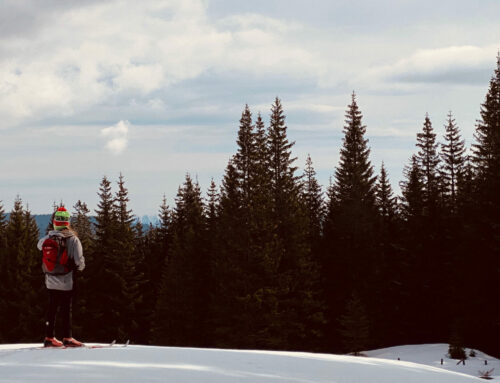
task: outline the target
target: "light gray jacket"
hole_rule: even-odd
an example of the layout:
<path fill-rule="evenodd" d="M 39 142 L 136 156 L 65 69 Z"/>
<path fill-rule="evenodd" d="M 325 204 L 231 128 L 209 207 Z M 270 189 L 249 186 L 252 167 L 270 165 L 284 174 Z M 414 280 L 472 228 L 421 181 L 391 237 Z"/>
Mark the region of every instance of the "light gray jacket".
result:
<path fill-rule="evenodd" d="M 43 242 L 50 236 L 58 236 L 66 238 L 66 243 L 68 258 L 70 262 L 74 262 L 78 270 L 82 271 L 85 267 L 85 259 L 84 261 L 82 246 L 80 241 L 71 231 L 67 230 L 57 231 L 53 230 L 46 236 L 39 240 L 37 248 L 42 251 Z M 45 274 L 45 282 L 47 289 L 69 291 L 73 289 L 73 270 L 67 274 L 63 275 L 53 275 Z"/>

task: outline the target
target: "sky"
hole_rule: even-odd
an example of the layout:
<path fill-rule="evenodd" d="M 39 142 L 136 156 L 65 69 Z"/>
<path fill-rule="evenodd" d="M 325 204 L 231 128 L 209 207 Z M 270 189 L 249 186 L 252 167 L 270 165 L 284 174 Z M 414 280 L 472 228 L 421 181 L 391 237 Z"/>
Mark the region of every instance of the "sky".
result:
<path fill-rule="evenodd" d="M 255 118 L 260 112 L 267 124 L 275 97 L 281 98 L 299 175 L 310 153 L 320 183 L 326 189 L 338 163 L 345 112 L 355 90 L 367 133 L 375 173 L 384 161 L 393 187 L 398 193 L 404 167 L 415 150 L 416 135 L 421 129 L 427 112 L 441 143 L 447 115 L 451 111 L 469 146 L 500 48 L 500 1 L 348 0 L 177 0 L 107 1 L 87 0 L 5 0 L 0 3 L 0 199 L 7 212 L 18 195 L 34 214 L 50 213 L 54 202 L 62 201 L 70 209 L 79 199 L 95 210 L 98 200 L 97 192 L 103 175 L 113 182 L 114 192 L 121 171 L 129 191 L 130 205 L 136 215 L 156 215 L 164 194 L 170 207 L 175 204 L 175 196 L 187 173 L 198 180 L 203 191 L 207 190 L 212 178 L 219 186 L 228 161 L 237 150 L 236 137 L 242 111 L 247 103 Z"/>

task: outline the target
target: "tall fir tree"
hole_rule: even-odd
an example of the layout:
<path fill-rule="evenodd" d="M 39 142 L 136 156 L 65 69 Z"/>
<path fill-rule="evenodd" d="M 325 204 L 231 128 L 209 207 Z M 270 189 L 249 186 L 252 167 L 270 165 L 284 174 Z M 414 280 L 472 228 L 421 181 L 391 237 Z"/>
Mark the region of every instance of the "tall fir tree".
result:
<path fill-rule="evenodd" d="M 114 214 L 117 220 L 114 234 L 117 240 L 114 245 L 113 252 L 114 257 L 121 262 L 120 269 L 124 273 L 120 276 L 124 283 L 120 293 L 120 308 L 119 306 L 120 321 L 116 326 L 120 334 L 120 339 L 127 339 L 140 337 L 144 339 L 148 336 L 142 335 L 143 330 L 139 328 L 138 324 L 139 320 L 137 306 L 142 303 L 141 286 L 144 275 L 142 274 L 143 256 L 142 249 L 136 249 L 136 231 L 134 227 L 134 217 L 131 210 L 128 207 L 129 198 L 123 175 L 120 172 L 118 183 L 118 190 L 114 199 Z"/>
<path fill-rule="evenodd" d="M 437 150 L 438 146 L 433 128 L 428 114 L 427 113 L 425 119 L 421 133 L 417 133 L 417 141 L 416 145 L 419 149 L 417 156 L 423 179 L 424 203 L 424 215 L 429 218 L 427 223 L 434 223 L 437 217 L 438 212 L 437 211 L 439 204 L 439 166 L 440 162 Z"/>
<path fill-rule="evenodd" d="M 345 118 L 343 145 L 340 151 L 340 163 L 336 169 L 334 181 L 328 192 L 329 201 L 325 229 L 323 270 L 329 310 L 330 331 L 328 335 L 329 350 L 339 351 L 338 346 L 339 342 L 338 320 L 342 314 L 342 310 L 346 305 L 352 291 L 356 288 L 362 299 L 368 301 L 365 295 L 374 289 L 369 271 L 373 268 L 376 248 L 374 235 L 377 215 L 375 202 L 376 178 L 373 174 L 373 168 L 369 159 L 370 150 L 368 146 L 368 141 L 365 137 L 366 127 L 362 123 L 362 114 L 357 104 L 355 92 L 353 92 L 351 102 L 346 112 Z"/>
<path fill-rule="evenodd" d="M 403 284 L 401 265 L 401 221 L 399 213 L 399 207 L 397 199 L 394 195 L 384 163 L 382 163 L 376 186 L 376 205 L 378 212 L 378 224 L 376 228 L 377 248 L 375 266 L 373 271 L 378 289 L 378 304 L 371 314 L 371 332 L 374 344 L 395 343 L 399 341 L 402 329 L 393 323 L 400 323 L 401 309 L 403 298 L 400 286 Z M 394 319 L 390 322 L 386 321 L 387 315 Z"/>
<path fill-rule="evenodd" d="M 41 258 L 36 247 L 39 235 L 38 228 L 34 219 L 29 210 L 24 208 L 22 200 L 17 197 L 5 228 L 6 249 L 3 263 L 5 274 L 3 284 L 9 295 L 2 296 L 4 303 L 0 332 L 3 339 L 8 342 L 31 341 L 39 339 L 43 321 L 43 303 L 44 299 L 43 276 L 41 272 Z"/>
<path fill-rule="evenodd" d="M 392 189 L 384 163 L 382 163 L 380 174 L 380 176 L 378 179 L 376 190 L 376 204 L 382 224 L 385 230 L 396 217 L 398 208 L 397 203 L 397 197 L 395 197 Z"/>
<path fill-rule="evenodd" d="M 497 284 L 500 277 L 500 148 L 500 51 L 497 56 L 497 65 L 489 84 L 489 88 L 480 110 L 480 118 L 477 122 L 474 138 L 472 159 L 475 167 L 475 204 L 473 234 L 475 238 L 475 250 L 474 266 L 470 271 L 476 284 L 481 286 L 481 297 L 472 301 L 471 310 L 481 310 L 485 315 L 481 318 L 470 318 L 470 325 L 478 330 L 472 332 L 474 338 L 485 338 L 484 347 L 486 352 L 495 348 L 495 342 L 489 339 L 485 330 L 500 331 L 500 323 L 498 319 L 498 312 L 488 303 L 498 299 Z"/>
<path fill-rule="evenodd" d="M 87 269 L 82 272 L 74 272 L 73 277 L 74 282 L 73 304 L 79 308 L 74 313 L 74 332 L 76 337 L 79 334 L 85 337 L 87 336 L 87 320 L 90 316 L 89 309 L 89 303 L 94 299 L 90 294 L 92 289 L 90 285 L 91 276 L 88 271 L 88 265 L 94 265 L 94 259 L 93 255 L 94 245 L 94 234 L 90 215 L 90 210 L 85 202 L 78 200 L 73 207 L 73 212 L 71 218 L 71 227 L 76 233 L 81 243 Z"/>
<path fill-rule="evenodd" d="M 8 260 L 7 247 L 6 229 L 7 223 L 6 216 L 2 202 L 0 200 L 0 268 L 5 271 L 7 271 Z M 6 278 L 0 278 L 0 313 L 6 313 L 8 309 L 8 292 L 9 290 Z M 0 325 L 0 343 L 5 343 L 7 340 L 6 331 L 7 329 L 3 322 Z"/>
<path fill-rule="evenodd" d="M 458 180 L 461 176 L 463 170 L 465 159 L 465 142 L 461 137 L 460 131 L 453 117 L 451 111 L 448 115 L 447 125 L 445 125 L 446 133 L 444 137 L 445 143 L 441 145 L 441 154 L 442 164 L 440 174 L 441 172 L 441 181 L 447 202 L 447 206 L 451 214 L 457 214 L 457 206 Z"/>
<path fill-rule="evenodd" d="M 117 251 L 117 234 L 118 219 L 114 205 L 115 199 L 112 193 L 111 183 L 105 175 L 100 184 L 98 196 L 99 200 L 96 211 L 95 238 L 93 256 L 93 263 L 87 265 L 86 272 L 89 277 L 89 292 L 93 298 L 89 303 L 89 314 L 86 333 L 89 340 L 101 342 L 110 339 L 124 339 L 122 311 L 122 296 L 125 285 L 123 261 Z"/>
<path fill-rule="evenodd" d="M 313 252 L 317 255 L 318 247 L 321 240 L 322 228 L 325 212 L 325 208 L 323 198 L 323 193 L 316 177 L 316 172 L 313 166 L 312 160 L 309 154 L 308 154 L 303 176 L 303 184 L 301 194 L 303 200 L 307 211 L 308 219 L 308 232 L 311 249 L 315 248 Z"/>
<path fill-rule="evenodd" d="M 153 326 L 153 336 L 156 342 L 160 344 L 191 346 L 206 346 L 209 334 L 207 329 L 210 292 L 206 287 L 209 270 L 209 266 L 204 243 L 206 226 L 204 211 L 199 185 L 194 183 L 188 174 L 184 183 L 178 192 L 172 223 L 172 243 L 169 256 L 164 266 Z"/>
<path fill-rule="evenodd" d="M 321 329 L 323 314 L 322 303 L 315 289 L 319 276 L 319 271 L 316 263 L 312 258 L 307 236 L 307 212 L 300 198 L 301 178 L 295 175 L 297 168 L 294 164 L 296 158 L 292 156 L 292 148 L 295 143 L 288 140 L 284 112 L 280 99 L 276 98 L 271 108 L 270 124 L 268 129 L 267 140 L 269 155 L 271 210 L 270 220 L 272 235 L 269 251 L 269 258 L 266 263 L 272 279 L 265 281 L 268 287 L 263 295 L 264 303 L 268 308 L 266 313 L 267 326 L 262 335 L 267 347 L 299 349 L 314 347 L 318 337 L 322 336 Z"/>

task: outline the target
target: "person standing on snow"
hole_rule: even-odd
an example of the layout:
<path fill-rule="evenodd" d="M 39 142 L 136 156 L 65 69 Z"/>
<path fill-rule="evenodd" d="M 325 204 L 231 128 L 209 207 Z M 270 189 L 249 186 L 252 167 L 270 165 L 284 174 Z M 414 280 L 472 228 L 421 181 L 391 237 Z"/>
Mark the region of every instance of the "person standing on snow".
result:
<path fill-rule="evenodd" d="M 73 287 L 73 271 L 78 270 L 82 271 L 85 267 L 85 261 L 83 255 L 82 246 L 76 232 L 70 228 L 70 214 L 64 207 L 60 207 L 53 215 L 52 220 L 53 229 L 44 237 L 38 243 L 38 249 L 44 251 L 44 263 L 43 267 L 45 274 L 45 282 L 48 292 L 49 298 L 49 302 L 47 314 L 46 331 L 44 342 L 44 347 L 80 347 L 84 344 L 72 338 L 72 309 Z M 57 259 L 61 264 L 54 266 L 64 271 L 57 273 L 53 265 L 46 263 L 45 259 L 47 250 L 51 245 L 57 255 Z M 63 325 L 63 340 L 62 342 L 55 338 L 55 327 L 56 315 L 59 308 L 59 315 Z"/>

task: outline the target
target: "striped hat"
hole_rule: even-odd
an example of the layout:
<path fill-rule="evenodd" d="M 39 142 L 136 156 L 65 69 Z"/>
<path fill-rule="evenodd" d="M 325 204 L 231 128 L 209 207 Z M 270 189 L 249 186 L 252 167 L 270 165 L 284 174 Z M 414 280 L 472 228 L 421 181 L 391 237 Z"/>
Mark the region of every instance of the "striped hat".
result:
<path fill-rule="evenodd" d="M 54 213 L 53 226 L 55 230 L 61 230 L 65 228 L 69 227 L 70 215 L 70 213 L 63 207 L 59 207 L 57 211 Z"/>

